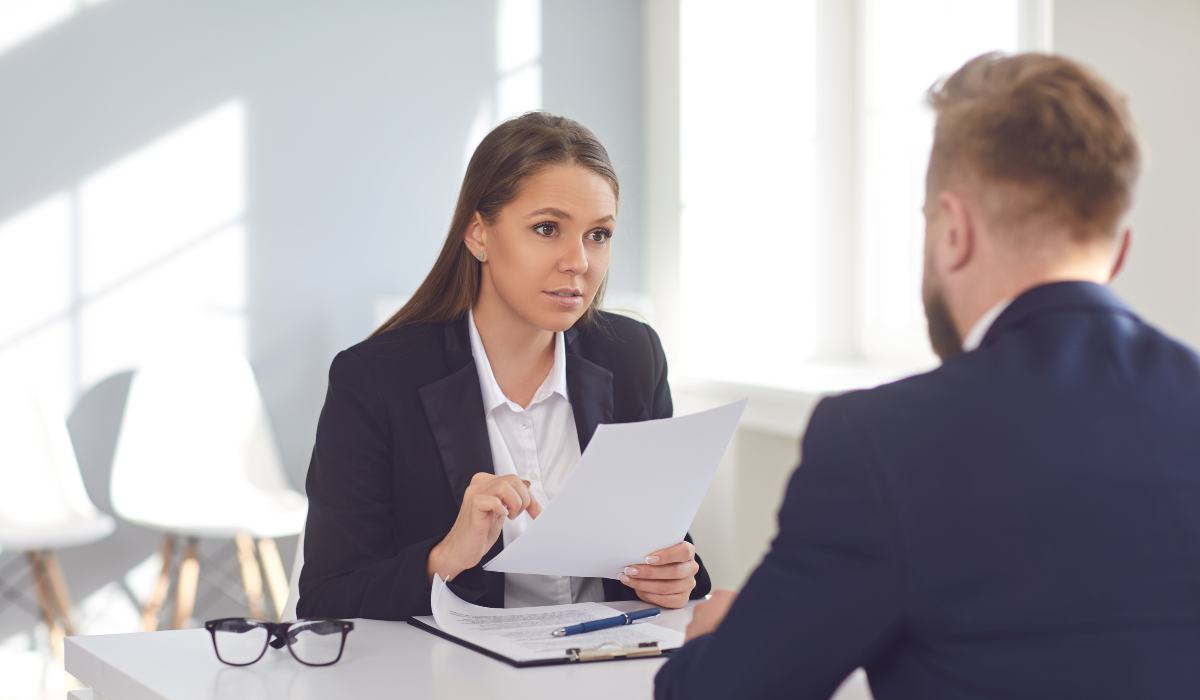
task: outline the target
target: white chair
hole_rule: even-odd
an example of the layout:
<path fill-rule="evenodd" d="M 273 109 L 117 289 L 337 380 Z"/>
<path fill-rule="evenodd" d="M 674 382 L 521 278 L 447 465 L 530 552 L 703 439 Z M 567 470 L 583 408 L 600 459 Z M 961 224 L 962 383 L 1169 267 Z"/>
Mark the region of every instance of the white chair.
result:
<path fill-rule="evenodd" d="M 75 634 L 69 593 L 53 550 L 92 543 L 111 534 L 115 525 L 113 519 L 97 510 L 85 491 L 74 450 L 63 418 L 48 413 L 27 389 L 13 382 L 4 382 L 0 387 L 0 549 L 24 551 L 30 567 L 39 608 L 49 628 L 53 648 L 60 653 L 63 636 Z"/>
<path fill-rule="evenodd" d="M 297 547 L 290 578 L 289 590 L 287 603 L 281 616 L 283 620 L 296 620 L 299 591 L 299 580 L 304 561 L 304 546 L 305 534 L 303 529 L 298 539 Z"/>
<path fill-rule="evenodd" d="M 216 351 L 178 352 L 144 364 L 134 376 L 114 457 L 111 496 L 115 513 L 127 521 L 164 533 L 162 571 L 143 612 L 143 629 L 154 629 L 169 586 L 175 537 L 184 538 L 185 547 L 178 573 L 173 627 L 182 627 L 192 615 L 199 572 L 196 544 L 199 537 L 234 539 L 250 616 L 261 617 L 262 578 L 255 555 L 255 541 L 276 615 L 282 614 L 287 594 L 287 582 L 274 538 L 299 534 L 307 512 L 307 500 L 287 483 L 259 391 L 249 364 L 241 355 Z"/>

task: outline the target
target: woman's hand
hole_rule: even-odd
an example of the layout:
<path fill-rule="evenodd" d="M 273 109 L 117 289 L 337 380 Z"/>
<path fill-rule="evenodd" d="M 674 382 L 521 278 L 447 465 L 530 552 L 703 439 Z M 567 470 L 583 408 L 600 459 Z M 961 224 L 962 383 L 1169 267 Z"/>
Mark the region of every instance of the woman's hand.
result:
<path fill-rule="evenodd" d="M 526 510 L 533 519 L 541 513 L 541 505 L 532 497 L 528 483 L 513 475 L 500 476 L 482 472 L 475 474 L 465 492 L 460 510 L 450 531 L 431 551 L 427 563 L 427 575 L 431 581 L 435 572 L 448 582 L 464 570 L 476 566 L 493 545 L 502 531 L 504 518 L 514 519 Z"/>
<path fill-rule="evenodd" d="M 700 569 L 695 559 L 695 547 L 686 541 L 648 555 L 643 562 L 627 566 L 619 576 L 620 581 L 634 590 L 642 601 L 666 608 L 680 608 L 686 604 L 696 584 L 695 575 Z"/>

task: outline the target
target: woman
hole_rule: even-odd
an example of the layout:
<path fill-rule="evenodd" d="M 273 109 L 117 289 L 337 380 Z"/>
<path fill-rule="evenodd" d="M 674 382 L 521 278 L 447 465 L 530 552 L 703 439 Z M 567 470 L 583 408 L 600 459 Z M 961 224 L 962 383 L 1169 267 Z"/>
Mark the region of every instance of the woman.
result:
<path fill-rule="evenodd" d="M 507 574 L 483 571 L 481 565 L 519 535 L 557 493 L 599 423 L 619 423 L 667 417 L 673 413 L 664 355 L 656 333 L 645 324 L 599 311 L 617 213 L 618 182 L 606 152 L 591 132 L 572 120 L 532 112 L 501 124 L 481 142 L 468 165 L 447 239 L 432 270 L 411 300 L 372 336 L 334 358 L 307 481 L 309 509 L 298 613 L 303 616 L 396 619 L 428 613 L 432 576 L 441 575 L 463 599 L 493 608 L 638 598 L 657 606 L 676 607 L 710 592 L 709 578 L 688 540 L 627 566 L 618 580 Z"/>

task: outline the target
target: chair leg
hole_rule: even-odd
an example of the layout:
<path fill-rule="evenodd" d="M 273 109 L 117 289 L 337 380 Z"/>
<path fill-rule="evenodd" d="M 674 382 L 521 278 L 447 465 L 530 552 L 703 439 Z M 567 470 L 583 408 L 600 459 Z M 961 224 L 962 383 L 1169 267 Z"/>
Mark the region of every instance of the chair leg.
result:
<path fill-rule="evenodd" d="M 151 594 L 142 611 L 141 627 L 143 631 L 155 631 L 158 626 L 158 616 L 167 596 L 170 585 L 170 578 L 174 544 L 174 537 L 170 535 L 165 535 L 161 551 L 162 565 L 160 573 Z"/>
<path fill-rule="evenodd" d="M 31 551 L 26 554 L 30 566 L 39 607 L 49 630 L 51 648 L 56 658 L 61 662 L 63 658 L 63 643 L 64 635 L 63 630 L 58 621 L 58 617 L 55 613 L 49 584 L 43 563 L 42 552 L 36 551 Z"/>
<path fill-rule="evenodd" d="M 248 613 L 251 618 L 260 618 L 264 617 L 261 603 L 263 583 L 255 556 L 253 537 L 245 533 L 240 533 L 235 536 L 235 544 L 247 606 Z"/>
<path fill-rule="evenodd" d="M 173 624 L 173 629 L 181 629 L 192 615 L 194 607 L 199 573 L 199 562 L 197 556 L 197 538 L 188 536 L 179 569 Z"/>
<path fill-rule="evenodd" d="M 276 614 L 276 620 L 280 620 L 282 616 L 286 605 L 289 592 L 289 585 L 282 561 L 275 540 L 271 538 L 260 538 L 258 542 L 258 552 Z"/>
<path fill-rule="evenodd" d="M 42 556 L 43 567 L 52 596 L 52 600 L 56 605 L 58 615 L 68 637 L 76 634 L 76 629 L 73 618 L 70 596 L 61 568 L 53 551 L 45 551 Z"/>

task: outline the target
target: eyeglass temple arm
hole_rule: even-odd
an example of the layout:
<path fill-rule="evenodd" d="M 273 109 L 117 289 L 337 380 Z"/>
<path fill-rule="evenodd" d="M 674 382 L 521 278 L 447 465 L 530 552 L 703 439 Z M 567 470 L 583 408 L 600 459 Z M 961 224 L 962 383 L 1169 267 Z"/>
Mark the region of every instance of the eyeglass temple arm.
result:
<path fill-rule="evenodd" d="M 342 626 L 326 625 L 317 625 L 297 629 L 289 628 L 284 635 L 278 627 L 271 630 L 273 637 L 269 644 L 277 650 L 295 639 L 298 633 L 302 631 L 308 631 L 320 635 L 341 634 L 343 630 Z"/>

